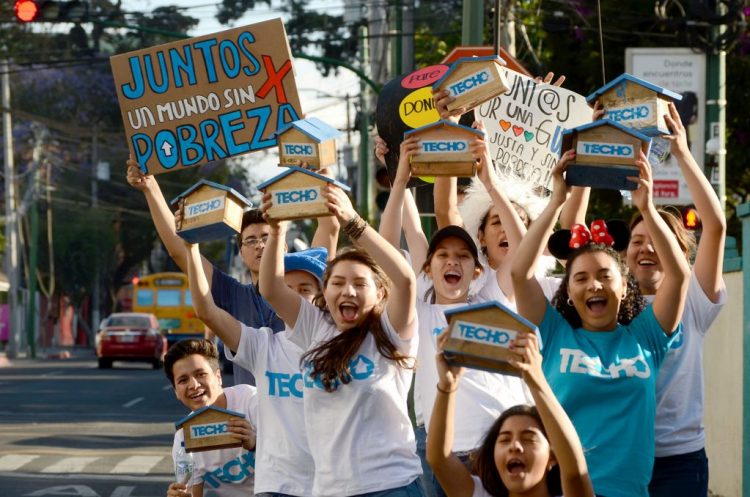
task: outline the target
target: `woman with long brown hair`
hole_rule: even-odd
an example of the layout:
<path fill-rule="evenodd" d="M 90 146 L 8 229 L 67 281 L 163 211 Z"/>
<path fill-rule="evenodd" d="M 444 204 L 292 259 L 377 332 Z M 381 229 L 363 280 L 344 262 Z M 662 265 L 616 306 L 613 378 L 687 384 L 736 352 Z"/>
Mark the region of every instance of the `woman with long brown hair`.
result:
<path fill-rule="evenodd" d="M 418 341 L 415 306 L 416 286 L 414 274 L 404 258 L 357 214 L 345 193 L 335 186 L 326 186 L 323 192 L 329 209 L 340 221 L 344 230 L 359 248 L 343 249 L 329 264 L 324 275 L 323 291 L 311 305 L 286 286 L 283 280 L 283 247 L 286 223 L 270 221 L 271 231 L 261 265 L 260 292 L 289 327 L 287 337 L 307 352 L 302 357 L 305 421 L 309 445 L 315 465 L 313 496 L 341 496 L 376 495 L 380 497 L 417 497 L 422 495 L 418 480 L 421 470 L 407 408 L 407 396 L 411 381 Z M 268 210 L 270 198 L 266 195 L 263 208 Z"/>

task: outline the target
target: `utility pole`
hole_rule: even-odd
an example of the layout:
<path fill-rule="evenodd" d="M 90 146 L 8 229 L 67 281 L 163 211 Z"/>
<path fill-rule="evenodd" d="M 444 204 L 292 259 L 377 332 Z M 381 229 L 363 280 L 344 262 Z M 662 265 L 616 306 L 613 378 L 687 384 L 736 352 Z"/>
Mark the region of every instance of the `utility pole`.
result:
<path fill-rule="evenodd" d="M 12 124 L 10 108 L 10 94 L 9 65 L 7 60 L 1 60 L 0 65 L 2 84 L 3 126 L 4 142 L 5 211 L 5 236 L 6 240 L 5 261 L 5 270 L 9 280 L 9 342 L 7 354 L 10 359 L 18 357 L 21 335 L 21 327 L 19 289 L 19 244 L 17 227 L 18 219 L 16 212 L 16 202 L 13 141 L 12 134 Z"/>
<path fill-rule="evenodd" d="M 726 52 L 719 43 L 715 43 L 707 49 L 707 85 L 706 118 L 705 142 L 716 138 L 720 144 L 715 158 L 718 174 L 718 184 L 717 193 L 722 209 L 725 210 L 726 204 L 726 109 L 727 102 L 726 97 Z M 712 28 L 712 40 L 720 40 L 726 29 L 726 25 L 720 24 Z M 717 2 L 717 16 L 725 15 L 724 7 L 721 3 Z"/>
<path fill-rule="evenodd" d="M 483 45 L 483 23 L 484 19 L 483 4 L 483 0 L 463 0 L 462 36 L 462 44 L 469 46 L 479 46 Z"/>
<path fill-rule="evenodd" d="M 514 0 L 495 0 L 494 32 L 495 36 L 494 45 L 496 54 L 500 46 L 509 52 L 512 56 L 516 56 L 515 35 L 515 21 L 513 13 L 514 7 Z"/>
<path fill-rule="evenodd" d="M 414 0 L 403 0 L 401 24 L 402 43 L 401 50 L 401 67 L 402 73 L 411 73 L 414 69 Z"/>
<path fill-rule="evenodd" d="M 96 211 L 98 206 L 98 185 L 97 181 L 99 157 L 98 148 L 98 125 L 95 124 L 93 129 L 92 138 L 92 144 L 91 161 L 92 165 L 91 172 L 91 198 L 92 210 Z M 94 280 L 92 286 L 91 325 L 91 330 L 98 330 L 100 319 L 100 271 L 99 260 L 98 256 L 95 262 L 95 269 Z"/>
<path fill-rule="evenodd" d="M 46 138 L 46 131 L 41 125 L 34 125 L 33 131 L 34 135 L 34 145 L 32 165 L 34 172 L 31 181 L 31 202 L 29 207 L 30 225 L 30 233 L 28 241 L 29 247 L 29 264 L 27 288 L 29 293 L 26 314 L 26 324 L 27 344 L 29 348 L 29 354 L 31 358 L 36 358 L 37 328 L 36 318 L 38 313 L 37 300 L 38 237 L 39 229 L 38 194 L 40 167 L 43 161 L 43 149 Z"/>
<path fill-rule="evenodd" d="M 360 216 L 366 220 L 370 220 L 370 207 L 372 202 L 370 156 L 369 143 L 369 103 L 367 87 L 364 81 L 360 80 L 360 92 L 359 96 L 360 116 L 359 124 L 360 138 L 359 163 L 359 176 L 357 184 L 357 198 L 359 202 L 358 209 Z M 364 26 L 359 27 L 360 51 L 360 61 L 362 69 L 366 71 L 369 64 L 369 57 L 368 28 Z"/>

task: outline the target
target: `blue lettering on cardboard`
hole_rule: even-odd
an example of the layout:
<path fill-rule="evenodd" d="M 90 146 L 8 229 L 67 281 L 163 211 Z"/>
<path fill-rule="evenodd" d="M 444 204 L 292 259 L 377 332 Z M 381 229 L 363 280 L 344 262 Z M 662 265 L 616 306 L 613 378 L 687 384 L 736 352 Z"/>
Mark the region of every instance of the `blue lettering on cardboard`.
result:
<path fill-rule="evenodd" d="M 606 112 L 606 117 L 615 122 L 639 120 L 644 120 L 649 118 L 651 113 L 650 105 L 636 105 L 638 106 L 608 109 Z"/>
<path fill-rule="evenodd" d="M 458 153 L 466 151 L 468 148 L 468 142 L 464 140 L 448 140 L 444 141 L 421 141 L 423 153 Z"/>
<path fill-rule="evenodd" d="M 274 200 L 274 204 L 278 205 L 295 204 L 307 203 L 316 201 L 319 197 L 319 188 L 315 187 L 313 188 L 307 188 L 291 190 L 279 190 L 273 192 Z"/>
<path fill-rule="evenodd" d="M 228 429 L 228 424 L 225 422 L 221 422 L 219 423 L 213 423 L 209 424 L 195 425 L 191 426 L 191 437 L 195 439 L 198 438 L 204 438 L 208 437 L 217 436 L 227 433 Z"/>
<path fill-rule="evenodd" d="M 634 158 L 635 150 L 632 145 L 620 143 L 605 143 L 587 142 L 579 141 L 576 148 L 577 153 L 584 155 L 626 158 Z"/>
<path fill-rule="evenodd" d="M 313 145 L 309 144 L 285 143 L 283 147 L 285 154 L 292 155 L 310 156 L 314 155 L 314 150 Z"/>
<path fill-rule="evenodd" d="M 515 336 L 515 332 L 479 324 L 460 322 L 455 323 L 459 330 L 462 339 L 478 342 L 484 342 L 507 347 L 509 343 Z"/>
<path fill-rule="evenodd" d="M 449 90 L 453 96 L 458 96 L 488 83 L 491 79 L 491 75 L 488 69 L 480 71 L 449 86 Z"/>

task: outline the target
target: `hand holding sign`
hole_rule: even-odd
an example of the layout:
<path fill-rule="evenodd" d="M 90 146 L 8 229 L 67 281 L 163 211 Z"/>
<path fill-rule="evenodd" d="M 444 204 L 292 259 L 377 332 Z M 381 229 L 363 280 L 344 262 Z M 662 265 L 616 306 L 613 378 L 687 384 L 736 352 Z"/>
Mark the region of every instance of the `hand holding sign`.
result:
<path fill-rule="evenodd" d="M 540 389 L 546 382 L 542 368 L 542 358 L 539 349 L 538 339 L 536 334 L 529 333 L 519 336 L 511 342 L 510 350 L 518 354 L 519 358 L 511 357 L 509 360 L 510 364 L 520 370 L 524 381 L 531 389 Z"/>
<path fill-rule="evenodd" d="M 465 371 L 464 367 L 450 365 L 446 359 L 444 353 L 444 348 L 447 341 L 450 337 L 450 330 L 446 328 L 440 334 L 437 339 L 437 348 L 436 361 L 438 377 L 438 388 L 445 392 L 455 391 L 458 387 L 459 380 Z"/>

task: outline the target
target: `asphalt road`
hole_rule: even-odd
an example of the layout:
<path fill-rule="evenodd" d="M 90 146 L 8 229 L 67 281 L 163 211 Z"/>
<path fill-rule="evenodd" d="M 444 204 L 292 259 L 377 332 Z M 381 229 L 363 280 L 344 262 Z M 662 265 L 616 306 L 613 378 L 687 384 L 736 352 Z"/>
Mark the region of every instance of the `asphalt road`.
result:
<path fill-rule="evenodd" d="M 118 363 L 110 370 L 99 370 L 91 352 L 78 352 L 77 358 L 66 360 L 16 360 L 0 368 L 0 497 L 30 496 L 139 497 L 164 496 L 172 475 L 171 448 L 175 422 L 188 413 L 175 398 L 171 386 L 162 371 L 153 371 L 149 365 Z"/>

